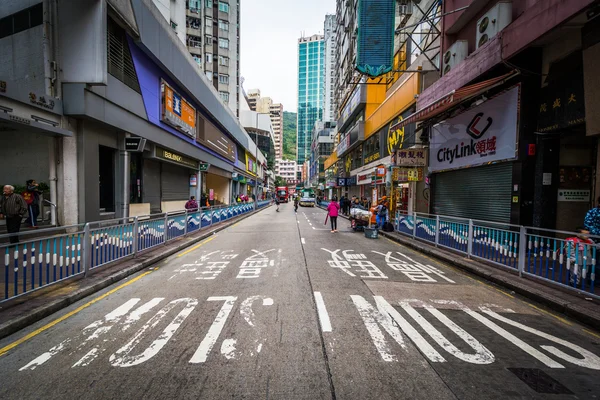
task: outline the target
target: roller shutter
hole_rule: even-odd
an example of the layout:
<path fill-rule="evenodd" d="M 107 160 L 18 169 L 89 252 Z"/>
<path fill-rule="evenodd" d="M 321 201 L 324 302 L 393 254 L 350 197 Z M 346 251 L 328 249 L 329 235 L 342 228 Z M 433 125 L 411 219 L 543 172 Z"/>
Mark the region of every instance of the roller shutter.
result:
<path fill-rule="evenodd" d="M 432 184 L 432 210 L 434 214 L 510 223 L 512 191 L 512 163 L 503 163 L 501 164 L 446 172 L 433 175 Z"/>
<path fill-rule="evenodd" d="M 178 166 L 167 163 L 161 163 L 161 201 L 187 200 L 189 196 L 189 170 Z"/>

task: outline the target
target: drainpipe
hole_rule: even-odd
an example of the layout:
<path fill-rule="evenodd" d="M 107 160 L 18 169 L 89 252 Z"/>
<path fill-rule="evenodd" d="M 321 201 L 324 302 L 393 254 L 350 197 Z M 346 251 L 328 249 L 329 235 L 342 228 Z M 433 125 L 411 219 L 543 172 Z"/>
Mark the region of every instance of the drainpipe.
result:
<path fill-rule="evenodd" d="M 43 28 L 42 47 L 43 51 L 44 73 L 44 79 L 45 95 L 53 96 L 52 74 L 51 63 L 51 47 L 50 38 L 52 29 L 51 18 L 51 6 L 49 0 L 43 0 Z"/>
<path fill-rule="evenodd" d="M 49 157 L 49 179 L 50 197 L 50 201 L 52 204 L 50 208 L 51 212 L 51 225 L 56 227 L 57 223 L 56 207 L 57 203 L 57 176 L 56 159 L 57 161 L 56 152 L 56 138 L 52 137 L 49 141 L 48 155 Z"/>

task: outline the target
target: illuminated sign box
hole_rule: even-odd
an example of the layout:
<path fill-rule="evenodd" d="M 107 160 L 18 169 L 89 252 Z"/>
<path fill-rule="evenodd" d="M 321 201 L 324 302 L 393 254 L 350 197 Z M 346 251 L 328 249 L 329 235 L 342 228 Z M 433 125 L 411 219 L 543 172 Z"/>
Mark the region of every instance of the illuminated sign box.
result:
<path fill-rule="evenodd" d="M 196 137 L 196 109 L 162 79 L 161 82 L 161 120 L 183 133 L 195 139 Z"/>

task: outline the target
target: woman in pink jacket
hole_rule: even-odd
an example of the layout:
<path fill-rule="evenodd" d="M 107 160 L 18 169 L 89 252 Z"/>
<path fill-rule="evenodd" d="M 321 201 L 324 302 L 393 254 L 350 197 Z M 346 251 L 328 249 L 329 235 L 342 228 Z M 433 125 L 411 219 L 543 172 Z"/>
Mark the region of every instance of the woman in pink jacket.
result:
<path fill-rule="evenodd" d="M 327 209 L 328 213 L 328 215 L 331 221 L 332 233 L 337 232 L 337 219 L 339 212 L 340 206 L 338 202 L 337 201 L 337 197 L 333 197 L 332 201 L 329 204 Z"/>

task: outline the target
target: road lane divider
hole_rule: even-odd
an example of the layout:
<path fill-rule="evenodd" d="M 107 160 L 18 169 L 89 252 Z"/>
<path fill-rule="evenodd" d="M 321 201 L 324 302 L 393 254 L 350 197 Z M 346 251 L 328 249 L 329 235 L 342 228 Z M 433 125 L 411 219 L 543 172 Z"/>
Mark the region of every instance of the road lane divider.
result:
<path fill-rule="evenodd" d="M 332 328 L 330 319 L 321 293 L 314 291 L 314 295 L 320 322 L 321 328 L 323 332 L 332 332 Z"/>

